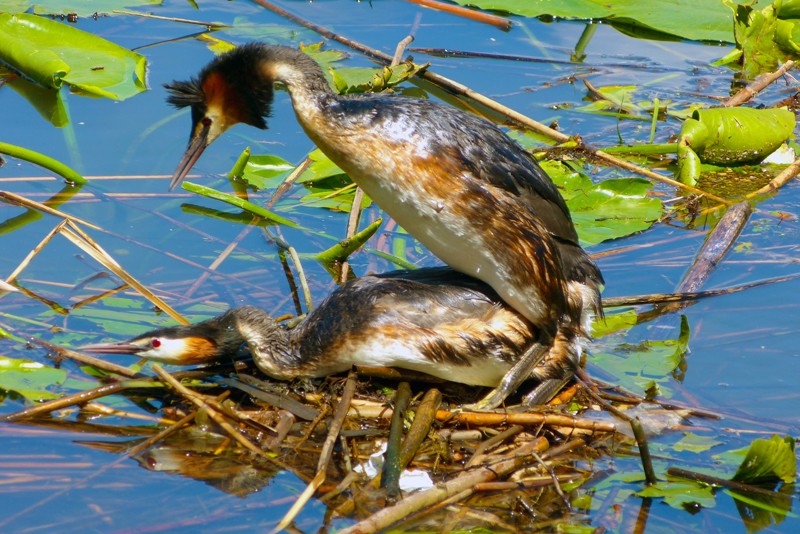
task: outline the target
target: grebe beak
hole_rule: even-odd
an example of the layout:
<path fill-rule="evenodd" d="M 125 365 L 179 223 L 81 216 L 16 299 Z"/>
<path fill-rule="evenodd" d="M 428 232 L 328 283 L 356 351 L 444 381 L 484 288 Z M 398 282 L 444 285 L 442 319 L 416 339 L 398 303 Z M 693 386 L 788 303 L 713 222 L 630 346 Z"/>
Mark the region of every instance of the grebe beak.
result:
<path fill-rule="evenodd" d="M 79 348 L 82 351 L 90 353 L 109 354 L 120 354 L 135 355 L 145 350 L 145 347 L 131 343 L 125 342 L 121 342 L 119 343 L 103 343 L 87 345 Z"/>
<path fill-rule="evenodd" d="M 205 119 L 198 122 L 188 146 L 178 166 L 171 179 L 169 186 L 170 192 L 183 181 L 206 148 L 216 137 L 210 137 L 212 121 Z"/>

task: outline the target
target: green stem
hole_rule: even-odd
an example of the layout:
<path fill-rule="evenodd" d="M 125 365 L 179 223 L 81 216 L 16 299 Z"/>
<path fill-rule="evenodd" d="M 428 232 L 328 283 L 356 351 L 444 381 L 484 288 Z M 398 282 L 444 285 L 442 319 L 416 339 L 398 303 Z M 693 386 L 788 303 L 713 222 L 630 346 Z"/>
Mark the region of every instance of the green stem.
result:
<path fill-rule="evenodd" d="M 15 158 L 21 159 L 35 164 L 47 169 L 61 176 L 69 183 L 83 185 L 87 183 L 86 179 L 73 169 L 54 159 L 40 153 L 21 147 L 2 142 L 0 142 L 0 152 Z"/>
<path fill-rule="evenodd" d="M 669 154 L 673 154 L 677 153 L 677 143 L 665 143 L 661 144 L 647 144 L 627 146 L 616 146 L 604 148 L 602 150 L 603 152 L 611 154 L 625 154 L 648 155 Z"/>

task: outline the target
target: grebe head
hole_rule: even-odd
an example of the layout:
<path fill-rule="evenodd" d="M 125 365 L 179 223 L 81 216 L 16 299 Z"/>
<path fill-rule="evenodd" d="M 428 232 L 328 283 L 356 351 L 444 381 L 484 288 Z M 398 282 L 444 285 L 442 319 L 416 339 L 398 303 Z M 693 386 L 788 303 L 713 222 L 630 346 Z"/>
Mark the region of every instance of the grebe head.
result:
<path fill-rule="evenodd" d="M 192 365 L 235 356 L 245 340 L 236 327 L 236 307 L 219 316 L 195 324 L 167 327 L 150 331 L 125 342 L 93 344 L 81 347 L 83 351 L 92 353 L 119 354 L 131 355 L 173 365 Z"/>
<path fill-rule="evenodd" d="M 178 108 L 191 107 L 192 122 L 189 145 L 170 182 L 170 190 L 174 189 L 185 177 L 205 149 L 229 128 L 238 123 L 243 123 L 262 129 L 267 129 L 266 120 L 270 115 L 273 98 L 273 82 L 269 73 L 262 68 L 265 51 L 282 47 L 270 47 L 257 43 L 251 43 L 237 48 L 218 57 L 206 66 L 198 76 L 186 81 L 176 81 L 164 86 L 170 93 L 168 102 Z"/>

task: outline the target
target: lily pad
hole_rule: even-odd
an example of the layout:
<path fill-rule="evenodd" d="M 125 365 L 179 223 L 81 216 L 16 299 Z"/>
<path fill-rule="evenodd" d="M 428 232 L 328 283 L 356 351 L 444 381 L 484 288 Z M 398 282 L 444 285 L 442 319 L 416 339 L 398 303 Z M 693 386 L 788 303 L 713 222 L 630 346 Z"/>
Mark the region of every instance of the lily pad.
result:
<path fill-rule="evenodd" d="M 653 184 L 643 179 L 613 179 L 594 185 L 588 177 L 570 170 L 560 162 L 543 162 L 542 166 L 559 187 L 567 203 L 580 238 L 583 244 L 589 245 L 630 235 L 645 230 L 658 220 L 662 213 L 662 205 L 660 200 L 646 196 Z"/>
<path fill-rule="evenodd" d="M 536 17 L 546 15 L 572 20 L 602 20 L 634 30 L 643 29 L 693 40 L 733 42 L 733 17 L 729 9 L 719 0 L 675 0 L 668 2 L 657 0 L 617 0 L 613 2 L 597 0 L 455 0 L 459 4 L 479 7 L 483 9 L 501 11 L 529 17 Z M 691 13 L 690 20 L 687 20 L 687 13 Z"/>
<path fill-rule="evenodd" d="M 0 32 L 4 37 L 0 42 L 0 58 L 14 69 L 42 86 L 58 90 L 65 82 L 74 93 L 123 100 L 146 90 L 145 78 L 146 62 L 144 57 L 104 39 L 50 19 L 33 15 L 0 13 Z"/>
<path fill-rule="evenodd" d="M 797 472 L 797 461 L 795 455 L 795 440 L 788 436 L 782 438 L 778 436 L 772 436 L 769 440 L 757 439 L 751 445 L 744 460 L 732 480 L 754 484 L 782 480 L 787 483 L 794 482 Z"/>
<path fill-rule="evenodd" d="M 711 487 L 688 481 L 679 481 L 677 482 L 661 482 L 647 487 L 637 493 L 639 497 L 663 498 L 664 502 L 674 508 L 683 509 L 687 505 L 699 505 L 705 508 L 711 508 L 715 506 L 715 498 Z"/>
<path fill-rule="evenodd" d="M 16 393 L 32 401 L 38 401 L 56 398 L 60 395 L 46 389 L 56 384 L 62 384 L 66 379 L 68 373 L 64 370 L 52 368 L 40 363 L 28 360 L 0 357 L 0 390 Z"/>
<path fill-rule="evenodd" d="M 18 0 L 16 1 L 0 1 L 0 11 L 8 13 L 20 13 L 28 11 L 32 8 L 34 13 L 38 15 L 60 15 L 75 14 L 80 17 L 90 17 L 97 13 L 104 14 L 110 14 L 114 11 L 132 7 L 161 5 L 162 0 L 104 0 L 100 2 L 93 0 Z"/>
<path fill-rule="evenodd" d="M 689 432 L 688 432 L 672 447 L 677 451 L 689 451 L 697 453 L 706 451 L 722 443 L 709 436 L 702 436 Z"/>

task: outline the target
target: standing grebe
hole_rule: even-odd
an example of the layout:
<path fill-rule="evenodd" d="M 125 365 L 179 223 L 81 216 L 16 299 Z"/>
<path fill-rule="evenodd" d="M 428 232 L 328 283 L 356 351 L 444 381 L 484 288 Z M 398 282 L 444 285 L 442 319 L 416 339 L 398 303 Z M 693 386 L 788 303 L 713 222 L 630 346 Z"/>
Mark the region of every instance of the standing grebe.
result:
<path fill-rule="evenodd" d="M 340 96 L 332 92 L 318 64 L 303 52 L 287 47 L 250 43 L 220 56 L 204 68 L 196 79 L 168 84 L 170 104 L 192 109 L 192 129 L 189 146 L 171 181 L 170 189 L 182 181 L 203 151 L 213 141 L 237 122 L 265 129 L 273 98 L 273 84 L 280 81 L 289 92 L 299 123 L 319 148 L 357 183 L 393 219 L 449 266 L 488 283 L 502 299 L 535 325 L 543 340 L 560 359 L 577 360 L 588 332 L 592 313 L 600 313 L 601 273 L 582 248 L 564 200 L 553 183 L 528 153 L 490 122 L 448 106 L 425 100 L 376 94 Z M 531 365 L 515 370 L 515 380 L 523 377 L 539 356 L 530 357 Z"/>
<path fill-rule="evenodd" d="M 492 289 L 478 280 L 444 267 L 390 273 L 359 278 L 339 288 L 294 329 L 288 331 L 263 311 L 251 306 L 232 309 L 219 316 L 193 325 L 167 327 L 145 333 L 127 342 L 90 345 L 82 348 L 88 352 L 128 354 L 170 364 L 188 365 L 235 357 L 243 342 L 247 343 L 258 368 L 272 378 L 319 377 L 348 370 L 354 365 L 387 366 L 419 371 L 447 380 L 469 384 L 494 387 L 530 345 L 540 345 L 537 330 L 523 317 L 500 300 Z M 539 382 L 526 401 L 537 404 L 548 401 L 572 375 L 573 370 L 556 361 L 545 359 L 529 376 Z"/>

